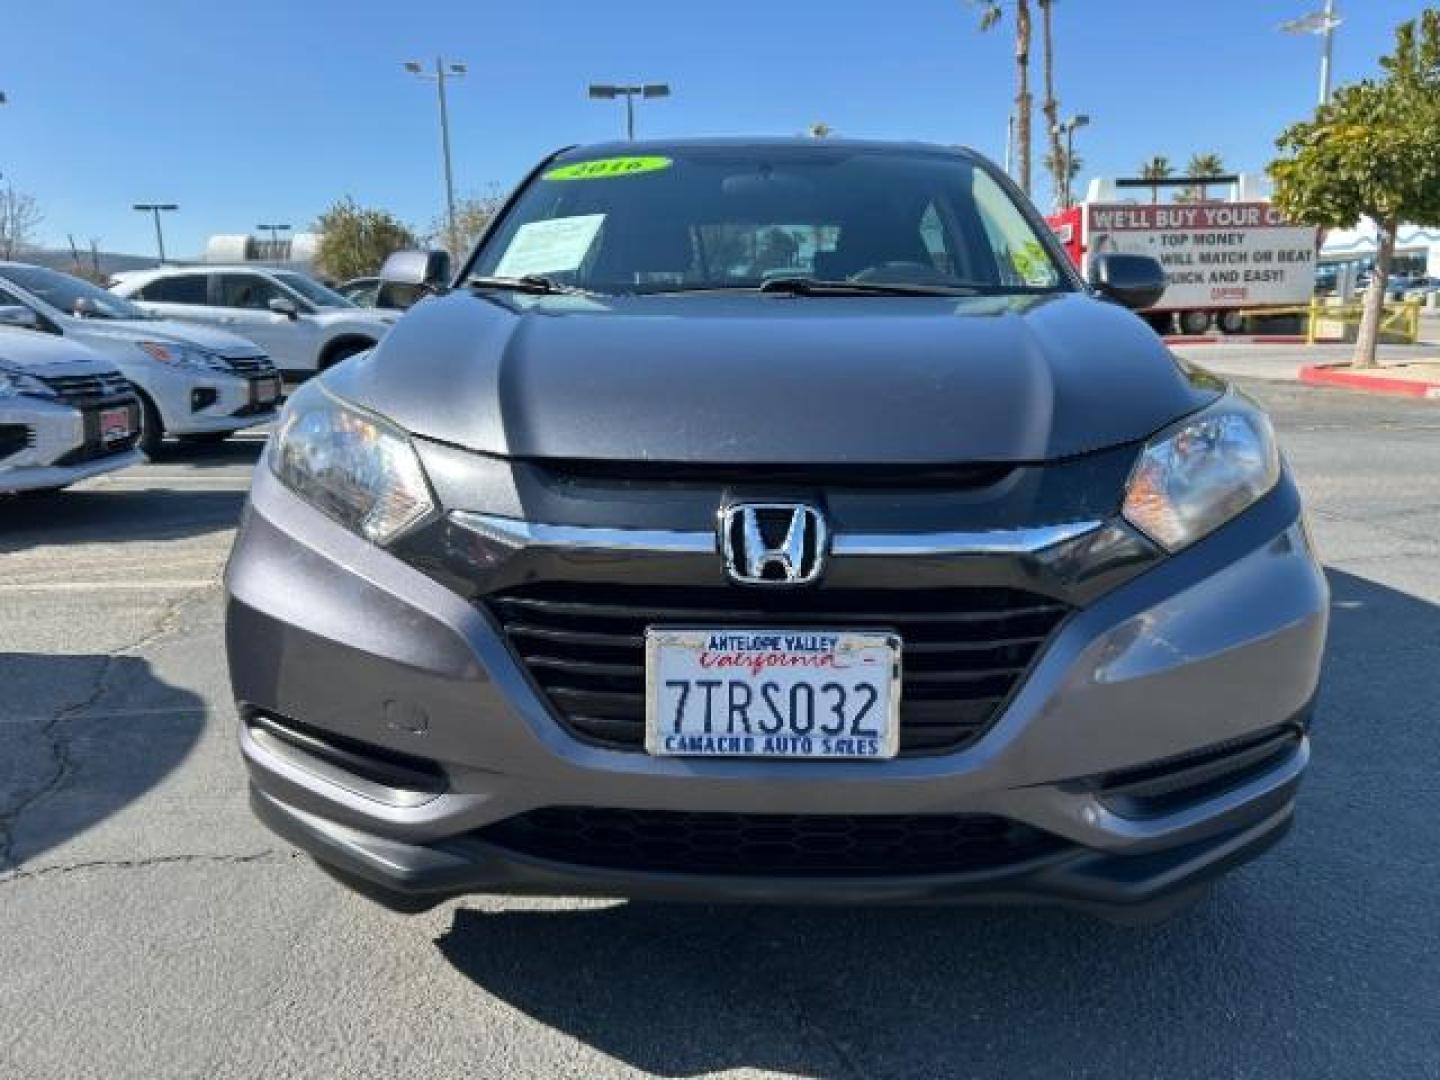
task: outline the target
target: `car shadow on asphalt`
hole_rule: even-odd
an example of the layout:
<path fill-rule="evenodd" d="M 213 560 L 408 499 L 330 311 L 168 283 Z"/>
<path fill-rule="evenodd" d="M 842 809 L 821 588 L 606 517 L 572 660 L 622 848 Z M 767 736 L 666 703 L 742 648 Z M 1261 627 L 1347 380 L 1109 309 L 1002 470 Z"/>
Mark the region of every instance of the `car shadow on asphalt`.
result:
<path fill-rule="evenodd" d="M 189 444 L 169 440 L 149 456 L 153 464 L 171 466 L 181 466 L 187 469 L 205 470 L 257 464 L 268 440 L 258 436 L 247 435 L 243 437 L 232 437 L 222 442 L 205 444 Z"/>
<path fill-rule="evenodd" d="M 58 655 L 0 651 L 0 871 L 27 862 L 126 808 L 162 781 L 187 757 L 204 728 L 206 709 L 200 696 L 159 679 L 146 659 L 125 655 Z"/>
<path fill-rule="evenodd" d="M 33 546 L 79 543 L 112 544 L 174 540 L 231 530 L 237 525 L 248 493 L 244 490 L 180 489 L 160 486 L 152 489 L 134 488 L 94 488 L 63 492 L 35 499 L 0 496 L 0 553 L 24 550 Z"/>
<path fill-rule="evenodd" d="M 1315 722 L 1314 754 L 1294 833 L 1274 851 L 1230 877 L 1196 908 L 1157 928 L 1122 928 L 1058 910 L 963 908 L 822 909 L 661 905 L 634 902 L 462 904 L 436 946 L 456 969 L 499 1001 L 633 1068 L 664 1077 L 688 1077 L 746 1067 L 802 1076 L 1323 1075 L 1424 1075 L 1440 1054 L 1440 1041 L 1425 1003 L 1440 999 L 1440 969 L 1418 944 L 1436 924 L 1432 899 L 1440 890 L 1440 868 L 1432 856 L 1440 753 L 1432 673 L 1440 666 L 1440 607 L 1349 573 L 1331 571 L 1334 611 L 1325 681 Z"/>

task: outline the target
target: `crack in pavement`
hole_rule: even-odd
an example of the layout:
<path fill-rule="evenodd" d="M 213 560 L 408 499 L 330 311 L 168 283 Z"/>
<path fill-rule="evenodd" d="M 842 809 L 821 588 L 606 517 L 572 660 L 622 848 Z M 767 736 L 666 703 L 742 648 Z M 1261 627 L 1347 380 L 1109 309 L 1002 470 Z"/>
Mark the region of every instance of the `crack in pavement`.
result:
<path fill-rule="evenodd" d="M 225 855 L 185 854 L 147 857 L 135 859 L 101 859 L 59 864 L 9 872 L 0 875 L 0 887 L 15 882 L 96 870 L 128 870 L 167 866 L 178 866 L 198 864 L 217 865 L 238 865 L 257 864 L 282 865 L 302 858 L 302 853 L 295 850 L 282 851 L 274 848 L 244 854 Z"/>
<path fill-rule="evenodd" d="M 64 786 L 72 772 L 69 741 L 64 729 L 71 721 L 81 718 L 101 700 L 110 688 L 110 681 L 120 658 L 134 655 L 178 629 L 182 612 L 190 604 L 207 594 L 219 581 L 218 577 L 202 588 L 183 595 L 166 599 L 151 624 L 137 639 L 106 654 L 89 689 L 80 699 L 59 709 L 48 719 L 37 725 L 38 732 L 46 739 L 55 762 L 55 770 L 47 782 L 0 817 L 0 873 L 19 864 L 13 857 L 13 827 L 27 811 Z"/>

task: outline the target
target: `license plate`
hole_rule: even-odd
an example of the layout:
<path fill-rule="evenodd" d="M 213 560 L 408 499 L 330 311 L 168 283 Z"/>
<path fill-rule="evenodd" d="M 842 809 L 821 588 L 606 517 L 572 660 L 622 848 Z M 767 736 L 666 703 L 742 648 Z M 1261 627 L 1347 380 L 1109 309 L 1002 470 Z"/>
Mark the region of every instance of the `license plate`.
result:
<path fill-rule="evenodd" d="M 276 378 L 257 382 L 255 391 L 257 403 L 262 404 L 268 404 L 274 402 L 280 395 L 280 380 Z"/>
<path fill-rule="evenodd" d="M 889 759 L 898 752 L 901 643 L 892 633 L 827 630 L 650 628 L 646 636 L 646 749 L 655 756 L 790 758 L 795 759 Z"/>
<path fill-rule="evenodd" d="M 119 407 L 101 410 L 99 418 L 99 427 L 101 440 L 108 443 L 123 440 L 133 434 L 133 429 L 131 425 L 129 408 Z"/>

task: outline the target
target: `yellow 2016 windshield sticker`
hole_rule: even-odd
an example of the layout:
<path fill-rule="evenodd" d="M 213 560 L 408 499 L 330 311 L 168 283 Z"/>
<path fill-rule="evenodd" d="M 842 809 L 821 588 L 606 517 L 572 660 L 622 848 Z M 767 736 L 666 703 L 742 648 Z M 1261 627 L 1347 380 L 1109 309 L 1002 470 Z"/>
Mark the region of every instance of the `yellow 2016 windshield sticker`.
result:
<path fill-rule="evenodd" d="M 542 178 L 546 180 L 574 180 L 618 177 L 658 171 L 672 166 L 671 158 L 660 156 L 634 156 L 591 160 L 558 167 L 545 172 Z"/>

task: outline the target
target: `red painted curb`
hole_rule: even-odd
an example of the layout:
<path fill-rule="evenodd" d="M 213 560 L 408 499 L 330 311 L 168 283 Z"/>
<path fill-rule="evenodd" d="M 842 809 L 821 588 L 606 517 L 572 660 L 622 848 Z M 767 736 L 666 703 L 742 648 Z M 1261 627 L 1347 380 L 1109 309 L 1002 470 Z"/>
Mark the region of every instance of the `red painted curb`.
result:
<path fill-rule="evenodd" d="M 1375 393 L 1423 399 L 1440 399 L 1440 383 L 1398 379 L 1349 371 L 1333 370 L 1339 365 L 1302 365 L 1299 374 L 1300 381 L 1307 384 L 1332 386 Z"/>

